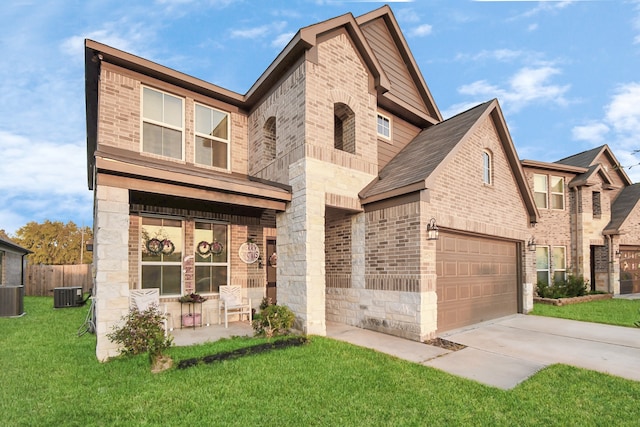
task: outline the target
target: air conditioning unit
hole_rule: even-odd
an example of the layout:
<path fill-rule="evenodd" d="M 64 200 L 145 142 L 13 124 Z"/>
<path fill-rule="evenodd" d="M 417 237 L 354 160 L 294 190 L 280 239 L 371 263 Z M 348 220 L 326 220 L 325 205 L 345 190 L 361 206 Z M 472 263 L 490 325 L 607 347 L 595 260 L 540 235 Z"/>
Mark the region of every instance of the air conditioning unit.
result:
<path fill-rule="evenodd" d="M 83 296 L 82 287 L 59 287 L 54 289 L 54 308 L 78 307 L 83 305 Z"/>

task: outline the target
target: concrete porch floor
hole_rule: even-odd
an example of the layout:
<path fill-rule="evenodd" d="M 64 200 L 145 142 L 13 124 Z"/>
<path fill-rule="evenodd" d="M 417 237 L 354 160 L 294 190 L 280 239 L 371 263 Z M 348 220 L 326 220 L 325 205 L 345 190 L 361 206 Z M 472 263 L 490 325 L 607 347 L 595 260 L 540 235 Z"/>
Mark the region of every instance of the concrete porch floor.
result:
<path fill-rule="evenodd" d="M 201 344 L 207 342 L 213 342 L 225 338 L 229 338 L 237 336 L 253 336 L 254 332 L 250 323 L 246 321 L 237 321 L 228 323 L 228 328 L 224 328 L 224 324 L 212 324 L 209 326 L 204 325 L 201 327 L 192 327 L 176 328 L 168 333 L 175 339 L 173 341 L 175 346 L 188 346 L 196 344 Z"/>

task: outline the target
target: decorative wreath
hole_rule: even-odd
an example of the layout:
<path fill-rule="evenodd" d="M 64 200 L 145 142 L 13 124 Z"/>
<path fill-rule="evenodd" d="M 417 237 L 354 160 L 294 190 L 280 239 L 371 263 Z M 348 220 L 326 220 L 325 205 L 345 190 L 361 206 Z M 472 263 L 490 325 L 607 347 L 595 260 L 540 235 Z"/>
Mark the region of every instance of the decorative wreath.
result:
<path fill-rule="evenodd" d="M 168 239 L 166 239 L 162 241 L 162 253 L 165 255 L 171 255 L 175 250 L 175 245 Z"/>
<path fill-rule="evenodd" d="M 202 241 L 198 243 L 197 248 L 197 252 L 203 257 L 210 253 L 211 248 L 211 245 L 207 242 L 206 241 Z"/>
<path fill-rule="evenodd" d="M 275 252 L 270 256 L 269 261 L 270 266 L 275 267 L 273 268 L 277 267 L 277 262 L 278 260 L 277 253 Z"/>
<path fill-rule="evenodd" d="M 146 248 L 150 254 L 154 255 L 158 255 L 161 253 L 165 255 L 171 255 L 175 250 L 175 245 L 168 239 L 160 240 L 156 238 L 153 238 L 148 240 L 146 244 Z"/>
<path fill-rule="evenodd" d="M 217 241 L 215 241 L 210 244 L 210 252 L 215 255 L 218 255 L 222 253 L 224 249 L 223 244 Z"/>

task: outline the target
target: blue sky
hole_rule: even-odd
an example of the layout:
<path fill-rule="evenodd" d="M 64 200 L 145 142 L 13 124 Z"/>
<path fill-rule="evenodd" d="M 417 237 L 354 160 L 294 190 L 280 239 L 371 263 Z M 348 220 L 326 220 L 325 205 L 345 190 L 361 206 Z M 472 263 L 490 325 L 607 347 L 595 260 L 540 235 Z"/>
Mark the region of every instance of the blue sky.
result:
<path fill-rule="evenodd" d="M 638 165 L 640 157 L 632 152 L 640 147 L 640 0 L 562 1 L 510 1 L 420 0 L 411 1 L 247 0 L 67 1 L 11 0 L 0 7 L 0 228 L 11 234 L 30 221 L 73 221 L 79 225 L 92 226 L 92 193 L 87 189 L 84 108 L 83 39 L 90 38 L 240 93 L 245 93 L 299 28 L 349 12 L 357 16 L 389 3 L 439 108 L 446 117 L 495 97 L 501 104 L 520 158 L 551 162 L 607 142 L 623 166 Z M 634 183 L 640 181 L 640 165 L 626 170 Z"/>

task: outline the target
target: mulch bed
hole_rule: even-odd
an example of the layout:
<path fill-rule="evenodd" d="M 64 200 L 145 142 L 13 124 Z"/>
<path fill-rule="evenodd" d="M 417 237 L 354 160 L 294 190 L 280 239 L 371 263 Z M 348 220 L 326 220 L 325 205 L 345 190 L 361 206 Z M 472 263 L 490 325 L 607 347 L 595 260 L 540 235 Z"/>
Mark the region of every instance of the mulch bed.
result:
<path fill-rule="evenodd" d="M 457 343 L 441 338 L 436 338 L 424 342 L 426 344 L 446 349 L 452 351 L 457 351 L 466 348 L 466 346 L 462 344 Z"/>
<path fill-rule="evenodd" d="M 223 352 L 198 358 L 194 358 L 182 360 L 177 364 L 177 369 L 185 369 L 203 363 L 207 364 L 229 360 L 236 359 L 244 356 L 263 353 L 269 351 L 303 345 L 309 342 L 306 337 L 294 337 L 286 339 L 260 344 L 231 351 Z"/>
<path fill-rule="evenodd" d="M 558 299 L 546 298 L 534 297 L 534 302 L 551 305 L 561 306 L 580 303 L 587 302 L 604 299 L 611 299 L 613 294 L 595 294 L 587 295 L 579 297 L 565 298 L 556 298 Z"/>

